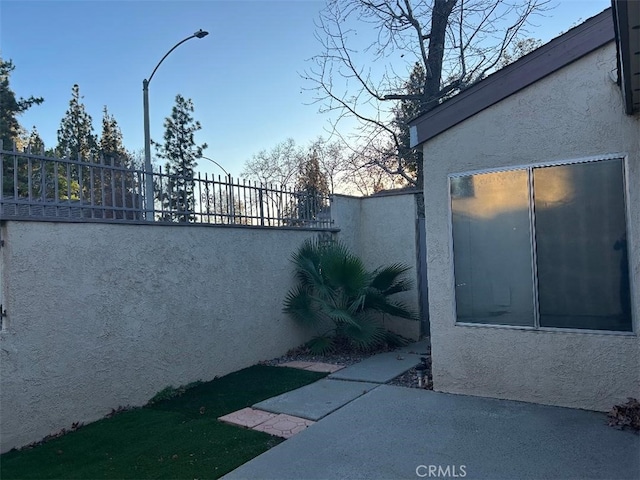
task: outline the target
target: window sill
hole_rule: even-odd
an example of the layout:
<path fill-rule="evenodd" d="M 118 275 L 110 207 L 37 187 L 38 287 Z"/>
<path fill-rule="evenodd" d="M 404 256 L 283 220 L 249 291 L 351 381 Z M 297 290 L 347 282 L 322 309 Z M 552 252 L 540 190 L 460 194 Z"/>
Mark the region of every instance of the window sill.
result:
<path fill-rule="evenodd" d="M 459 327 L 484 328 L 498 329 L 517 330 L 539 333 L 539 332 L 563 334 L 582 334 L 614 336 L 637 337 L 637 333 L 632 331 L 618 331 L 598 330 L 576 329 L 563 328 L 541 327 L 517 326 L 507 325 L 487 324 L 464 322 L 456 322 L 454 326 Z"/>

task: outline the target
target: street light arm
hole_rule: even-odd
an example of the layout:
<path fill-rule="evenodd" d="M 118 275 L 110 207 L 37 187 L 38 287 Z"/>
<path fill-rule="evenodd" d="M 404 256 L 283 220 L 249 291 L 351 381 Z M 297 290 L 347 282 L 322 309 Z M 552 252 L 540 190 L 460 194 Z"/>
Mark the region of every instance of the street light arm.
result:
<path fill-rule="evenodd" d="M 208 32 L 201 30 L 188 37 L 179 42 L 170 49 L 162 58 L 155 67 L 150 76 L 146 81 L 147 87 L 155 73 L 164 60 L 179 46 L 189 40 L 193 38 L 201 38 L 209 34 Z"/>
<path fill-rule="evenodd" d="M 211 162 L 218 166 L 218 167 L 222 169 L 227 176 L 231 176 L 231 174 L 221 165 L 216 161 L 212 159 L 205 156 L 202 156 L 200 157 Z"/>
<path fill-rule="evenodd" d="M 145 208 L 145 218 L 149 221 L 153 221 L 154 211 L 154 196 L 153 171 L 151 161 L 151 148 L 149 110 L 149 91 L 148 86 L 152 78 L 159 67 L 169 54 L 170 54 L 179 46 L 185 42 L 193 38 L 202 38 L 209 33 L 201 29 L 192 35 L 182 40 L 172 47 L 162 58 L 156 66 L 148 79 L 143 79 L 143 98 L 144 120 L 145 156 L 145 192 L 144 196 Z"/>

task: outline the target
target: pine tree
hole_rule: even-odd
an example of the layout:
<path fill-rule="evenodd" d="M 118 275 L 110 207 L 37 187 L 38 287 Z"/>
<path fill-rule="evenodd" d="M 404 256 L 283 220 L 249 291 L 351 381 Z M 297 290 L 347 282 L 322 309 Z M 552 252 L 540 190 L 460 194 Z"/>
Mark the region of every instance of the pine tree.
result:
<path fill-rule="evenodd" d="M 94 182 L 96 189 L 96 196 L 97 202 L 106 206 L 124 207 L 131 208 L 137 203 L 135 192 L 135 177 L 132 171 L 99 167 L 97 178 Z M 101 134 L 98 144 L 99 159 L 108 166 L 130 168 L 133 162 L 131 156 L 124 147 L 122 134 L 119 126 L 114 116 L 109 113 L 105 105 L 103 109 L 102 128 Z M 133 213 L 129 212 L 125 215 L 122 211 L 105 211 L 105 217 L 110 218 L 133 218 Z"/>
<path fill-rule="evenodd" d="M 28 137 L 27 143 L 27 147 L 32 153 L 37 154 L 45 154 L 45 148 L 44 143 L 38 132 L 36 127 L 34 125 Z"/>
<path fill-rule="evenodd" d="M 316 150 L 312 150 L 305 161 L 301 164 L 297 183 L 298 205 L 298 215 L 301 220 L 318 220 L 318 215 L 326 205 L 325 199 L 329 193 L 329 188 L 326 176 L 321 170 Z"/>
<path fill-rule="evenodd" d="M 30 173 L 28 169 L 28 164 L 23 166 L 24 176 L 21 183 L 25 193 L 25 196 L 29 196 L 29 176 L 31 176 L 31 198 L 45 200 L 54 196 L 55 184 L 52 180 L 54 167 L 50 163 L 38 161 L 32 157 Z M 46 155 L 44 143 L 35 126 L 33 126 L 31 132 L 25 131 L 23 142 L 23 149 L 33 155 Z"/>
<path fill-rule="evenodd" d="M 404 169 L 409 172 L 416 181 L 416 186 L 423 186 L 422 169 L 422 162 L 423 156 L 421 148 L 410 148 L 410 136 L 408 122 L 418 116 L 425 111 L 426 107 L 423 103 L 424 99 L 418 98 L 406 98 L 399 101 L 398 105 L 394 110 L 394 116 L 393 125 L 397 133 L 398 145 L 396 146 L 397 150 L 397 154 Z M 425 78 L 425 71 L 423 65 L 417 62 L 414 66 L 408 80 L 405 84 L 405 89 L 404 93 L 408 96 L 416 96 L 420 95 L 424 86 Z"/>
<path fill-rule="evenodd" d="M 19 142 L 20 136 L 24 131 L 17 120 L 17 116 L 24 112 L 32 106 L 43 102 L 42 98 L 31 97 L 17 99 L 10 85 L 10 76 L 15 67 L 11 61 L 3 61 L 0 57 L 0 141 L 4 150 L 11 150 Z M 1 164 L 3 180 L 2 185 L 3 195 L 23 197 L 28 196 L 27 186 L 28 182 L 27 174 L 28 170 L 28 162 L 17 160 L 17 168 L 13 160 L 9 158 Z"/>
<path fill-rule="evenodd" d="M 0 139 L 3 143 L 3 148 L 10 150 L 13 144 L 18 138 L 20 127 L 17 116 L 24 112 L 32 106 L 41 104 L 44 98 L 31 96 L 26 99 L 23 98 L 17 99 L 13 91 L 10 86 L 10 76 L 15 67 L 11 61 L 3 61 L 0 57 Z"/>
<path fill-rule="evenodd" d="M 186 99 L 178 94 L 176 98 L 176 103 L 172 110 L 171 116 L 166 118 L 164 124 L 165 129 L 164 138 L 164 144 L 159 147 L 159 157 L 166 159 L 165 172 L 168 176 L 160 186 L 157 196 L 162 203 L 166 212 L 162 219 L 166 221 L 175 221 L 184 222 L 195 221 L 195 190 L 194 169 L 197 165 L 196 160 L 202 157 L 202 151 L 207 148 L 206 143 L 198 146 L 195 142 L 194 134 L 201 129 L 201 124 L 193 118 L 194 107 L 191 99 Z"/>
<path fill-rule="evenodd" d="M 106 163 L 112 164 L 119 166 L 125 166 L 128 162 L 128 155 L 123 143 L 123 139 L 121 131 L 115 117 L 109 113 L 105 105 L 103 111 L 102 126 L 102 130 L 98 146 L 99 152 L 104 158 Z"/>
<path fill-rule="evenodd" d="M 58 143 L 56 150 L 57 154 L 75 160 L 89 161 L 95 158 L 97 151 L 97 141 L 93 132 L 92 117 L 86 112 L 84 104 L 81 101 L 82 98 L 79 92 L 79 87 L 76 83 L 72 88 L 72 97 L 69 104 L 69 108 L 60 123 L 60 128 L 57 133 Z"/>

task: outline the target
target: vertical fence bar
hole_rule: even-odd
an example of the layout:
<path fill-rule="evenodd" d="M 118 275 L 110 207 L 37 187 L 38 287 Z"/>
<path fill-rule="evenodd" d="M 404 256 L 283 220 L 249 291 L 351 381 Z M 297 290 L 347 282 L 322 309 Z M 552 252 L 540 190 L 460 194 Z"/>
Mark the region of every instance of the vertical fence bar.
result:
<path fill-rule="evenodd" d="M 235 224 L 235 204 L 233 186 L 233 181 L 230 173 L 227 180 L 228 182 L 229 199 L 230 207 L 230 219 L 229 223 L 231 224 Z"/>
<path fill-rule="evenodd" d="M 209 173 L 205 172 L 205 189 L 206 203 L 207 219 L 207 223 L 211 223 L 211 216 L 210 197 L 210 186 L 209 181 L 208 174 Z"/>
<path fill-rule="evenodd" d="M 122 209 L 119 218 L 124 219 L 128 218 L 128 207 L 126 201 L 126 170 L 119 170 L 120 184 L 120 196 L 119 200 L 121 203 L 120 208 Z"/>
<path fill-rule="evenodd" d="M 67 202 L 69 205 L 70 209 L 72 191 L 71 190 L 71 164 L 67 162 L 66 166 L 67 166 L 66 170 L 67 178 L 67 187 L 68 193 L 67 198 Z"/>
<path fill-rule="evenodd" d="M 225 216 L 224 206 L 225 202 L 223 202 L 222 193 L 223 183 L 222 183 L 220 175 L 218 175 L 218 201 L 219 219 L 219 223 L 224 223 L 224 214 Z"/>
<path fill-rule="evenodd" d="M 259 192 L 259 198 L 260 214 L 260 218 L 261 226 L 264 226 L 264 213 L 263 196 L 262 183 Z"/>
<path fill-rule="evenodd" d="M 132 203 L 135 209 L 135 217 L 141 216 L 136 219 L 142 220 L 143 216 L 141 214 L 143 208 L 142 195 L 142 180 L 143 182 L 142 172 L 138 170 L 132 170 L 133 174 L 131 176 L 135 178 L 136 184 L 132 190 Z"/>
<path fill-rule="evenodd" d="M 46 188 L 47 184 L 46 180 L 47 174 L 46 169 L 46 165 L 43 158 L 40 158 L 40 201 L 45 202 L 47 197 L 47 193 Z M 57 162 L 54 162 L 54 166 L 55 166 Z"/>
<path fill-rule="evenodd" d="M 169 186 L 165 185 L 165 180 L 162 171 L 162 166 L 159 166 L 158 179 L 158 192 L 160 207 L 160 220 L 164 221 L 166 217 L 165 207 L 168 207 L 168 202 L 165 202 L 165 195 L 167 195 L 164 188 Z M 155 205 L 152 206 L 154 207 L 150 209 L 147 206 L 147 210 L 151 210 L 150 214 L 154 220 L 155 216 Z M 149 190 L 145 189 L 145 193 Z M 148 200 L 144 202 L 148 204 Z"/>
<path fill-rule="evenodd" d="M 100 163 L 100 203 L 102 207 L 101 212 L 103 218 L 113 218 L 108 216 L 106 207 L 105 194 L 105 167 L 104 156 L 105 155 L 101 154 L 99 159 Z"/>
<path fill-rule="evenodd" d="M 201 187 L 201 175 L 198 171 L 197 180 L 197 188 L 198 194 L 197 209 L 195 205 L 194 206 L 196 220 L 199 216 L 199 223 L 204 223 L 203 220 L 202 208 L 201 195 L 202 188 Z M 194 197 L 197 196 L 195 192 L 196 188 L 194 188 Z M 194 200 L 195 202 L 195 197 Z"/>
<path fill-rule="evenodd" d="M 32 173 L 33 175 L 32 166 L 32 160 L 29 156 L 27 159 L 27 187 L 28 215 L 31 216 L 33 211 L 32 198 Z M 26 152 L 30 154 L 30 148 Z"/>
<path fill-rule="evenodd" d="M 32 187 L 33 189 L 32 180 L 33 171 L 32 164 L 32 158 L 28 156 L 27 161 L 27 187 L 28 195 L 27 195 L 30 206 L 32 202 Z"/>
<path fill-rule="evenodd" d="M 211 198 L 210 203 L 210 207 L 213 213 L 213 220 L 214 224 L 218 222 L 218 218 L 216 192 L 216 183 L 215 174 L 212 174 L 211 181 L 211 192 L 210 194 Z"/>
<path fill-rule="evenodd" d="M 245 216 L 244 221 L 247 222 L 248 220 L 248 215 L 250 215 L 251 210 L 251 206 L 250 202 L 248 203 L 247 204 L 246 193 L 246 180 L 243 180 L 242 191 L 243 197 L 243 201 L 245 205 Z"/>
<path fill-rule="evenodd" d="M 273 219 L 272 216 L 271 205 L 272 199 L 272 195 L 274 192 L 272 188 L 272 184 L 268 184 L 270 185 L 266 185 L 267 200 L 266 201 L 266 211 L 267 225 L 269 226 L 273 226 L 272 223 Z"/>
<path fill-rule="evenodd" d="M 262 196 L 261 187 L 259 187 L 257 182 L 254 182 L 254 187 L 255 205 L 255 209 L 254 213 L 255 217 L 255 225 L 261 225 L 261 217 L 260 213 L 261 209 L 261 200 Z"/>
<path fill-rule="evenodd" d="M 53 165 L 53 171 L 54 179 L 53 177 L 54 185 L 54 198 L 55 212 L 55 216 L 58 217 L 60 213 L 59 208 L 60 197 L 59 196 L 59 162 L 55 161 Z M 45 182 L 42 187 L 46 187 L 46 169 L 44 169 Z"/>
<path fill-rule="evenodd" d="M 80 159 L 80 155 L 78 152 L 78 160 L 77 169 L 78 173 L 79 195 L 79 205 L 80 215 L 82 218 L 82 214 L 83 210 L 82 211 L 84 193 L 83 176 L 83 169 L 82 164 L 79 163 Z"/>
<path fill-rule="evenodd" d="M 95 195 L 94 188 L 95 190 L 94 177 L 94 167 L 90 165 L 89 169 L 90 193 L 89 199 L 90 197 L 91 211 L 91 218 L 94 218 Z"/>
<path fill-rule="evenodd" d="M 114 159 L 112 156 L 110 159 L 110 173 L 109 177 L 111 193 L 111 206 L 112 218 L 117 218 L 116 188 L 115 179 L 116 172 L 114 163 Z"/>
<path fill-rule="evenodd" d="M 14 194 L 14 200 L 16 200 L 17 202 L 18 196 L 18 160 L 16 154 L 16 147 L 14 142 L 13 149 L 13 172 Z"/>

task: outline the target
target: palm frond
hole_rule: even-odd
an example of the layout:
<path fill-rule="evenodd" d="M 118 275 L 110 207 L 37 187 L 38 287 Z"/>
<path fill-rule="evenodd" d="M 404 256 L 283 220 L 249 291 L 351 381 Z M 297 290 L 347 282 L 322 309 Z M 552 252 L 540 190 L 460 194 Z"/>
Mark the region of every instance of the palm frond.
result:
<path fill-rule="evenodd" d="M 399 277 L 411 270 L 411 267 L 399 263 L 377 268 L 372 274 L 373 278 L 370 284 L 371 287 L 379 290 L 385 292 L 399 283 Z"/>
<path fill-rule="evenodd" d="M 416 320 L 420 317 L 403 302 L 391 300 L 388 296 L 380 292 L 371 289 L 366 296 L 365 305 L 365 309 L 374 311 L 406 319 Z"/>
<path fill-rule="evenodd" d="M 331 337 L 326 335 L 320 335 L 311 339 L 306 345 L 309 349 L 312 354 L 317 355 L 321 355 L 333 352 L 335 349 L 335 337 Z"/>
<path fill-rule="evenodd" d="M 327 252 L 321 263 L 322 270 L 322 274 L 328 284 L 339 287 L 344 290 L 347 295 L 356 295 L 369 285 L 370 277 L 361 260 L 353 255 L 345 252 L 338 247 Z"/>
<path fill-rule="evenodd" d="M 347 310 L 340 308 L 336 308 L 329 305 L 322 304 L 321 308 L 324 314 L 332 320 L 336 325 L 345 324 L 350 324 L 357 325 L 357 321 L 354 316 L 350 314 Z"/>
<path fill-rule="evenodd" d="M 371 317 L 369 315 L 360 317 L 356 323 L 345 325 L 339 330 L 341 334 L 347 338 L 351 344 L 359 350 L 368 350 L 383 342 L 385 337 L 385 330 L 382 325 Z"/>
<path fill-rule="evenodd" d="M 298 286 L 288 292 L 287 296 L 285 298 L 283 312 L 287 314 L 300 323 L 313 325 L 321 321 L 322 317 L 319 313 L 315 300 L 306 287 Z"/>

